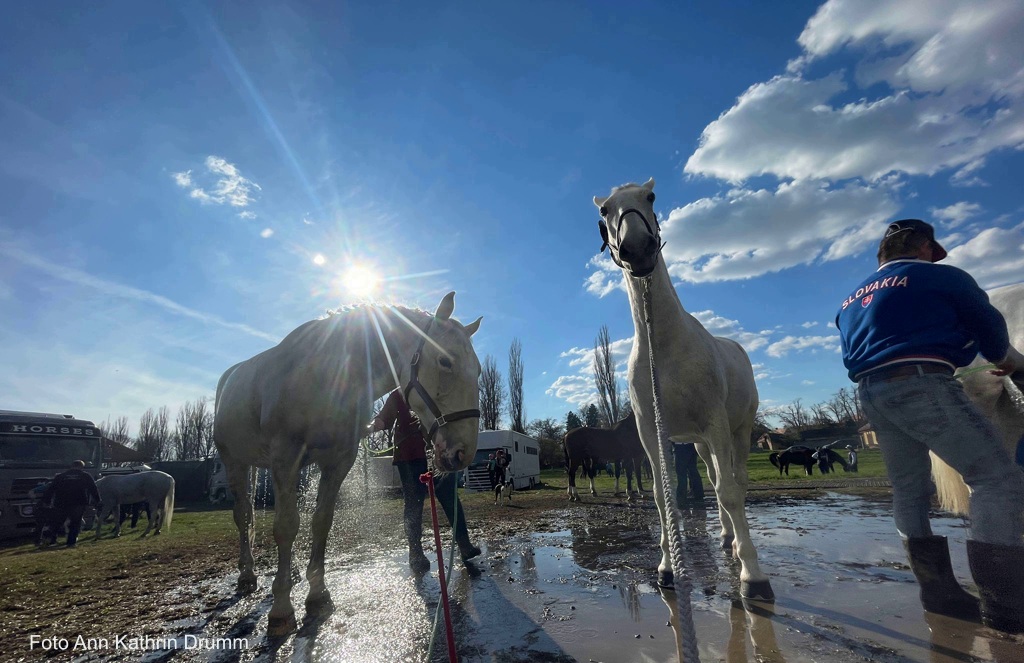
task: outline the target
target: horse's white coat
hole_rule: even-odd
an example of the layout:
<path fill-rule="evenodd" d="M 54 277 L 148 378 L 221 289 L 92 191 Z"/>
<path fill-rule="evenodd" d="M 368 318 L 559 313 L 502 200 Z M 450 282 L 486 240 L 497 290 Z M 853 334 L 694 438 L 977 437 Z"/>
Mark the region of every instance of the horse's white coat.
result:
<path fill-rule="evenodd" d="M 150 507 L 147 527 L 142 536 L 146 536 L 155 524 L 155 534 L 160 534 L 163 528 L 169 528 L 173 519 L 175 481 L 170 475 L 160 471 L 149 471 L 123 475 L 110 475 L 100 478 L 96 483 L 101 503 L 96 522 L 96 538 L 99 538 L 102 525 L 108 515 L 113 513 L 115 520 L 114 536 L 119 536 L 121 528 L 120 507 L 141 502 L 148 502 Z"/>
<path fill-rule="evenodd" d="M 1002 435 L 1002 442 L 1013 459 L 1018 441 L 1024 433 L 1024 412 L 1021 404 L 1013 403 L 1012 385 L 1008 385 L 1009 378 L 994 376 L 985 370 L 967 375 L 963 379 L 964 390 L 974 403 L 992 420 Z M 936 484 L 938 499 L 941 507 L 958 515 L 966 516 L 969 512 L 970 492 L 960 474 L 931 452 L 932 473 Z M 1024 283 L 997 288 L 989 292 L 991 302 L 1003 315 L 1007 322 L 1011 344 L 1019 350 L 1024 347 Z M 979 357 L 971 367 L 991 363 Z"/>
<path fill-rule="evenodd" d="M 314 461 L 321 470 L 315 509 L 312 518 L 312 551 L 306 574 L 310 587 L 306 603 L 307 615 L 326 612 L 333 608 L 324 577 L 325 550 L 340 485 L 354 463 L 359 442 L 372 415 L 372 401 L 409 382 L 412 358 L 432 317 L 426 313 L 393 306 L 367 305 L 303 324 L 274 347 L 227 370 L 218 384 L 214 435 L 234 498 L 234 518 L 240 534 L 239 589 L 250 592 L 256 588 L 253 554 L 253 508 L 249 486 L 256 467 L 270 468 L 275 492 L 274 538 L 278 548 L 278 566 L 273 586 L 274 602 L 269 614 L 271 634 L 286 633 L 296 626 L 290 597 L 292 545 L 299 525 L 297 498 L 299 468 Z M 444 297 L 436 310 L 420 360 L 419 380 L 444 414 L 478 408 L 478 378 L 481 366 L 469 338 L 479 328 L 480 320 L 465 326 L 450 317 L 454 309 L 454 292 Z M 476 453 L 478 418 L 466 418 L 441 427 L 434 441 L 436 467 L 451 472 L 464 468 Z M 415 391 L 409 395 L 409 404 L 427 428 L 436 419 Z"/>
<path fill-rule="evenodd" d="M 744 508 L 748 479 L 746 464 L 750 446 L 750 434 L 759 402 L 750 361 L 742 347 L 732 340 L 714 337 L 683 308 L 660 253 L 659 236 L 651 235 L 655 226 L 653 204 L 654 179 L 641 186 L 633 184 L 617 187 L 607 199 L 594 198 L 607 224 L 610 251 L 622 268 L 636 333 L 628 367 L 629 389 L 641 439 L 657 477 L 660 471 L 659 446 L 654 416 L 651 357 L 643 303 L 643 276 L 649 274 L 653 316 L 653 349 L 662 398 L 661 409 L 668 436 L 675 442 L 693 442 L 706 465 L 722 511 L 722 538 L 741 562 L 741 582 L 768 583 L 767 577 L 758 566 L 757 555 L 750 536 Z M 662 522 L 660 575 L 671 572 L 668 533 L 669 521 L 664 498 L 655 483 L 655 499 Z M 628 213 L 634 209 L 647 217 L 647 225 L 638 213 Z"/>

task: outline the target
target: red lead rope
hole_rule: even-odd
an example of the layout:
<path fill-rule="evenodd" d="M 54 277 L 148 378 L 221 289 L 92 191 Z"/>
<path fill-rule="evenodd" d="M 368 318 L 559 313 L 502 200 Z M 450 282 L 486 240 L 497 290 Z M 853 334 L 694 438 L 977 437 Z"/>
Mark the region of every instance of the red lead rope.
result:
<path fill-rule="evenodd" d="M 430 498 L 430 506 L 434 536 L 438 560 L 438 574 L 441 597 L 445 621 L 449 658 L 450 663 L 458 663 L 449 603 L 441 541 L 440 536 L 434 488 L 433 476 L 431 472 L 420 475 L 420 481 L 427 486 Z"/>

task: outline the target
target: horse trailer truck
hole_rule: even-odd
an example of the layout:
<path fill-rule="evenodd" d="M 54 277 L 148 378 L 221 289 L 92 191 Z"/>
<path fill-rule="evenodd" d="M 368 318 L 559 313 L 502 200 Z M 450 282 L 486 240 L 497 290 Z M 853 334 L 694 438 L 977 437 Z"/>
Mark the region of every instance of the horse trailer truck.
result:
<path fill-rule="evenodd" d="M 103 440 L 101 431 L 90 421 L 76 419 L 70 415 L 24 412 L 0 411 L 0 540 L 30 535 L 35 527 L 34 505 L 28 491 L 68 468 L 73 461 L 80 460 L 85 463 L 85 470 L 95 478 L 99 474 L 103 460 Z"/>
<path fill-rule="evenodd" d="M 465 489 L 470 490 L 491 490 L 487 468 L 489 456 L 500 448 L 504 448 L 510 459 L 506 476 L 512 478 L 515 490 L 532 488 L 540 484 L 540 465 L 539 458 L 540 444 L 537 440 L 526 435 L 507 430 L 490 430 L 479 432 L 476 455 L 466 471 Z"/>

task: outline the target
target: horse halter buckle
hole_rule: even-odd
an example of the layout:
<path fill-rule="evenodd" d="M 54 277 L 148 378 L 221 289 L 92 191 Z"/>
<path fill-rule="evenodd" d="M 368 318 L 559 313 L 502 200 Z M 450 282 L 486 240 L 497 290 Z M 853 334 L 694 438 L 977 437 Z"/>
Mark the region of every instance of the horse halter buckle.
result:
<path fill-rule="evenodd" d="M 403 391 L 403 397 L 408 405 L 410 391 L 415 390 L 435 418 L 429 429 L 426 439 L 428 446 L 432 447 L 436 433 L 442 427 L 450 423 L 464 419 L 481 417 L 479 409 L 468 409 L 447 414 L 443 414 L 438 406 L 418 379 L 418 371 L 423 349 L 427 338 L 434 321 L 432 317 L 421 337 L 419 345 L 410 362 L 410 378 L 409 382 Z"/>

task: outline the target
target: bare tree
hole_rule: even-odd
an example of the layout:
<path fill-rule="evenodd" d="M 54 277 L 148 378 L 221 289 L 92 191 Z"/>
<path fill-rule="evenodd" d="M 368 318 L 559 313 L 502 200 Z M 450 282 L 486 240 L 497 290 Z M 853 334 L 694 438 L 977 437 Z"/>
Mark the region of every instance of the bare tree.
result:
<path fill-rule="evenodd" d="M 127 416 L 120 416 L 112 421 L 109 417 L 103 427 L 103 432 L 105 437 L 118 443 L 126 446 L 131 444 L 131 439 L 129 425 Z"/>
<path fill-rule="evenodd" d="M 487 355 L 483 363 L 482 370 L 479 382 L 481 416 L 480 421 L 481 430 L 498 430 L 505 395 L 502 377 L 492 356 Z"/>
<path fill-rule="evenodd" d="M 178 460 L 206 458 L 211 454 L 213 445 L 212 434 L 212 413 L 208 407 L 207 399 L 201 398 L 191 402 L 187 402 L 180 407 L 176 418 L 174 439 L 176 456 Z"/>
<path fill-rule="evenodd" d="M 595 352 L 593 362 L 593 366 L 595 382 L 600 398 L 599 405 L 604 419 L 610 425 L 620 420 L 620 401 L 614 359 L 611 352 L 611 341 L 607 326 L 603 325 L 595 342 Z"/>
<path fill-rule="evenodd" d="M 533 421 L 528 424 L 527 429 L 530 435 L 538 439 L 561 440 L 565 432 L 565 427 L 555 419 L 551 418 L 539 419 Z"/>
<path fill-rule="evenodd" d="M 523 397 L 523 378 L 522 345 L 517 337 L 512 343 L 509 350 L 508 400 L 508 412 L 511 430 L 520 433 L 526 433 Z"/>
<path fill-rule="evenodd" d="M 852 388 L 841 388 L 825 405 L 836 421 L 841 423 L 846 422 L 862 423 L 865 419 L 855 392 Z"/>
<path fill-rule="evenodd" d="M 164 405 L 155 414 L 152 408 L 148 409 L 140 418 L 139 431 L 135 444 L 136 449 L 152 460 L 166 460 L 172 451 L 171 447 L 172 433 L 169 426 L 169 409 Z"/>
<path fill-rule="evenodd" d="M 780 407 L 776 414 L 786 428 L 795 431 L 805 428 L 811 423 L 810 417 L 804 408 L 801 403 L 801 399 L 796 399 L 795 401 L 785 406 Z"/>
<path fill-rule="evenodd" d="M 827 426 L 835 424 L 839 422 L 833 418 L 826 403 L 819 403 L 811 406 L 811 415 L 810 413 L 811 424 L 815 426 Z"/>

